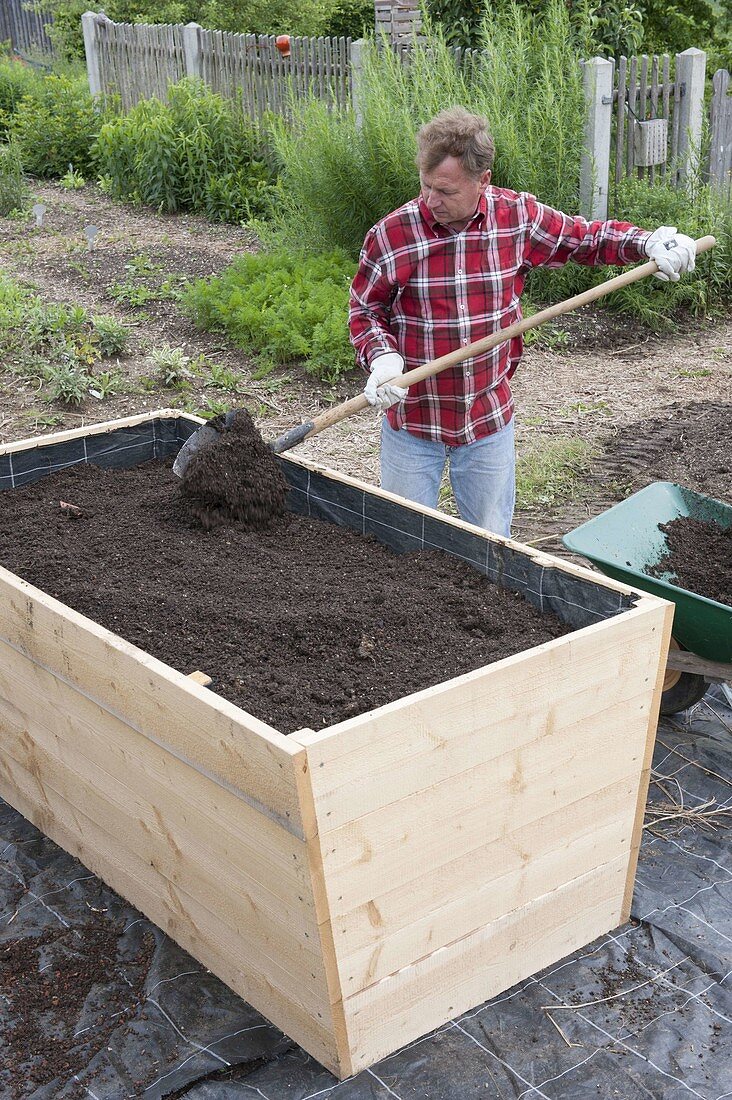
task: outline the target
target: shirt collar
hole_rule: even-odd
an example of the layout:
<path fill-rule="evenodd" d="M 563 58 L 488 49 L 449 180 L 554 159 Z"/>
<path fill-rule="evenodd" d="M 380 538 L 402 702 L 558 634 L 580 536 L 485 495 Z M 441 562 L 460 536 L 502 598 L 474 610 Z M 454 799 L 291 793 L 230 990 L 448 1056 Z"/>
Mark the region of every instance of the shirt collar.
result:
<path fill-rule="evenodd" d="M 439 228 L 447 228 L 435 218 L 420 194 L 418 201 L 419 210 L 423 220 L 434 233 Z M 484 222 L 487 212 L 487 196 L 485 191 L 482 192 L 475 212 L 468 224 L 466 228 L 472 225 L 480 225 Z"/>

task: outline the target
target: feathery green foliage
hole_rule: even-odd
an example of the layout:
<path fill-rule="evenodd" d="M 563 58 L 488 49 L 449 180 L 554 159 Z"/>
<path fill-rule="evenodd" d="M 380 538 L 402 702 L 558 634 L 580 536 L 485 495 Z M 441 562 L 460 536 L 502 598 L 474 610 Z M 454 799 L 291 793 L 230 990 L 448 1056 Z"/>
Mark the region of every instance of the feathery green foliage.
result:
<path fill-rule="evenodd" d="M 24 96 L 32 95 L 41 83 L 43 78 L 38 72 L 24 62 L 13 58 L 0 56 L 0 137 L 4 137 L 7 133 L 11 118 Z"/>
<path fill-rule="evenodd" d="M 347 317 L 349 286 L 354 273 L 354 264 L 338 251 L 317 255 L 281 251 L 244 255 L 219 276 L 193 283 L 182 294 L 182 306 L 202 328 L 223 330 L 237 346 L 258 355 L 260 376 L 275 366 L 295 361 L 303 361 L 307 372 L 329 383 L 335 382 L 339 376 L 353 368 L 354 356 L 348 340 Z"/>
<path fill-rule="evenodd" d="M 240 221 L 262 213 L 272 190 L 274 171 L 265 158 L 263 145 L 255 125 L 244 117 L 233 103 L 210 91 L 202 81 L 186 79 L 169 88 L 167 103 L 152 99 L 140 102 L 126 115 L 109 119 L 102 127 L 94 150 L 107 192 L 115 199 L 139 201 L 168 212 L 191 210 L 201 212 L 213 220 Z"/>

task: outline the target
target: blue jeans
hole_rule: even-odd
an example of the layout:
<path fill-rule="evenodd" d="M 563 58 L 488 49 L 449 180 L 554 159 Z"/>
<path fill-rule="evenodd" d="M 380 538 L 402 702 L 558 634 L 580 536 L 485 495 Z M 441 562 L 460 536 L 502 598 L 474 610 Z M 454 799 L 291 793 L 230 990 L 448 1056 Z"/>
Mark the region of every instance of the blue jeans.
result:
<path fill-rule="evenodd" d="M 450 481 L 461 519 L 509 538 L 515 500 L 515 456 L 513 419 L 500 431 L 469 444 L 450 446 L 422 438 L 403 430 L 393 430 L 384 416 L 381 431 L 381 488 L 429 507 L 437 508 L 439 490 L 445 465 L 448 460 Z"/>

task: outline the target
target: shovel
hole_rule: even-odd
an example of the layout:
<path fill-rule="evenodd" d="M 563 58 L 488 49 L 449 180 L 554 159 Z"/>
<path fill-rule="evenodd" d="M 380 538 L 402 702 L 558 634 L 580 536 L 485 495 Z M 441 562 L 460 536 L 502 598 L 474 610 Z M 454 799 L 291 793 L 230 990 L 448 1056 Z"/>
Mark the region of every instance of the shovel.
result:
<path fill-rule="evenodd" d="M 482 354 L 509 340 L 553 319 L 597 300 L 616 290 L 650 276 L 658 270 L 656 261 L 649 261 L 624 272 L 592 288 L 485 337 L 394 378 L 392 382 L 404 389 L 468 359 Z M 367 408 L 369 404 L 364 394 L 360 394 L 305 422 L 290 429 L 268 445 L 278 455 L 342 420 Z M 174 473 L 182 477 L 191 458 L 200 448 L 216 441 L 220 432 L 211 424 L 205 424 L 190 436 L 180 449 L 173 466 Z M 696 241 L 697 253 L 705 252 L 717 244 L 714 236 L 705 236 Z M 230 410 L 223 419 L 223 424 L 228 427 L 237 410 Z"/>

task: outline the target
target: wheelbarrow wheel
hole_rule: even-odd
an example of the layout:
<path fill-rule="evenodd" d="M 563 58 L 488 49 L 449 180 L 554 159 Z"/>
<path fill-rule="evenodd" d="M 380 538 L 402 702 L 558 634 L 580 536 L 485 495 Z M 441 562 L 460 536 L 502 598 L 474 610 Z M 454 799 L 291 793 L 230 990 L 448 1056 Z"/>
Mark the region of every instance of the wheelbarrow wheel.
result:
<path fill-rule="evenodd" d="M 700 701 L 710 686 L 702 676 L 673 669 L 667 669 L 662 692 L 660 710 L 661 715 L 670 715 L 687 709 Z M 670 644 L 670 648 L 678 650 L 682 648 L 672 636 Z"/>

